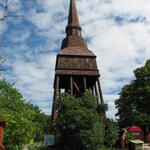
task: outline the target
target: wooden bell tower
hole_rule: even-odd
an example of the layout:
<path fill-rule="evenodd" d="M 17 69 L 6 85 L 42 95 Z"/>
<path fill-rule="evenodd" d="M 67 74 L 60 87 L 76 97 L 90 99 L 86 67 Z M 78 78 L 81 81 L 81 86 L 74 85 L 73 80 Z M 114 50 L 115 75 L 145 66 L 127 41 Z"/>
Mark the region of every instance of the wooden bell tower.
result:
<path fill-rule="evenodd" d="M 86 41 L 83 38 L 81 34 L 81 28 L 79 24 L 78 16 L 76 7 L 75 0 L 70 0 L 70 7 L 69 11 L 68 24 L 66 28 L 66 36 L 62 43 L 61 49 L 57 56 L 55 72 L 54 89 L 54 94 L 52 113 L 52 119 L 55 119 L 56 115 L 55 103 L 54 102 L 55 101 L 59 98 L 59 94 L 62 92 L 67 92 L 71 95 L 75 97 L 81 97 L 86 90 L 90 91 L 91 92 L 96 96 L 98 97 L 98 101 L 99 103 L 103 103 L 103 99 L 100 82 L 99 79 L 100 76 L 96 61 L 96 56 L 92 51 L 88 49 Z"/>

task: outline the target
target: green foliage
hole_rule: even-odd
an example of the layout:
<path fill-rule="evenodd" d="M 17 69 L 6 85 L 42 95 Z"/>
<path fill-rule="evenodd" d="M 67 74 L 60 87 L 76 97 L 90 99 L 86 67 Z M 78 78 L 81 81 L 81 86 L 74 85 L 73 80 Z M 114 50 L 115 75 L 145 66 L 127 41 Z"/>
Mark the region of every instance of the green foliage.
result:
<path fill-rule="evenodd" d="M 100 150 L 121 150 L 117 148 L 112 148 L 104 146 L 103 148 L 102 146 Z"/>
<path fill-rule="evenodd" d="M 135 80 L 132 81 L 129 85 L 125 85 L 122 90 L 120 94 L 120 97 L 115 103 L 118 110 L 118 113 L 115 115 L 119 116 L 119 123 L 121 127 L 126 127 L 132 125 L 140 125 L 146 132 L 150 132 L 150 121 L 149 123 L 150 117 L 150 99 L 149 101 L 150 93 L 150 60 L 148 60 L 145 65 L 145 66 L 138 68 L 134 71 L 135 76 Z"/>
<path fill-rule="evenodd" d="M 88 130 L 81 130 L 80 135 L 82 139 L 82 143 L 85 150 L 96 150 L 100 148 L 103 144 L 104 138 L 104 129 L 102 123 L 101 123 L 97 121 L 94 125 L 93 123 L 93 128 L 92 128 Z"/>
<path fill-rule="evenodd" d="M 58 115 L 57 119 L 53 122 L 53 126 L 55 131 L 59 136 L 60 134 L 59 140 L 61 145 L 61 149 L 63 147 L 64 150 L 93 150 L 99 150 L 103 144 L 104 142 L 104 124 L 102 123 L 101 116 L 97 111 L 98 103 L 97 105 L 97 100 L 94 96 L 87 92 L 86 92 L 82 98 L 76 98 L 69 96 L 71 95 L 65 94 L 61 95 L 59 99 L 56 102 L 56 107 L 58 111 Z"/>
<path fill-rule="evenodd" d="M 130 140 L 134 140 L 134 136 L 132 134 L 128 134 L 126 140 L 126 144 L 127 146 L 130 142 Z"/>
<path fill-rule="evenodd" d="M 118 123 L 114 121 L 111 119 L 107 119 L 106 123 L 105 132 L 105 144 L 110 147 L 112 148 L 116 143 L 119 138 L 119 131 L 120 131 Z"/>
<path fill-rule="evenodd" d="M 46 147 L 45 146 L 40 144 L 41 145 L 37 144 L 31 144 L 33 145 L 29 145 L 28 148 L 30 150 L 46 150 Z"/>
<path fill-rule="evenodd" d="M 99 104 L 97 108 L 97 111 L 100 113 L 106 113 L 104 112 L 108 111 L 108 105 L 106 104 Z"/>
<path fill-rule="evenodd" d="M 6 145 L 7 149 L 8 150 L 21 150 L 23 145 L 29 142 L 29 140 L 33 139 L 38 140 L 42 137 L 45 132 L 45 125 L 47 121 L 47 117 L 45 114 L 41 113 L 40 109 L 36 106 L 34 106 L 28 102 L 24 101 L 20 92 L 5 81 L 0 81 L 0 120 L 6 120 L 7 122 L 6 129 L 4 129 L 4 145 Z"/>

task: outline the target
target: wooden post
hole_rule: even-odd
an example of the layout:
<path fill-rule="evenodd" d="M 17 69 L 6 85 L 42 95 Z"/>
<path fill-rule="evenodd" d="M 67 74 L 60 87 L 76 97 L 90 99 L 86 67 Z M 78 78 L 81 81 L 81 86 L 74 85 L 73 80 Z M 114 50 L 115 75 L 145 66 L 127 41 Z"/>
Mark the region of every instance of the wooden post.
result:
<path fill-rule="evenodd" d="M 56 94 L 56 89 L 54 89 L 53 101 L 52 112 L 51 120 L 55 120 L 56 118 L 56 113 L 55 106 Z"/>
<path fill-rule="evenodd" d="M 98 93 L 97 86 L 97 82 L 96 80 L 94 87 L 95 85 L 95 93 L 96 97 L 98 97 Z"/>
<path fill-rule="evenodd" d="M 60 77 L 58 75 L 56 78 L 56 99 L 60 98 L 59 97 L 59 92 L 60 90 L 59 85 Z"/>
<path fill-rule="evenodd" d="M 101 85 L 99 79 L 98 80 L 98 86 L 100 98 L 101 105 L 102 104 L 104 103 L 102 92 Z"/>
<path fill-rule="evenodd" d="M 84 85 L 84 90 L 85 92 L 87 88 L 87 84 L 86 77 L 83 77 Z"/>
<path fill-rule="evenodd" d="M 105 104 L 104 103 L 102 92 L 101 85 L 99 79 L 98 80 L 98 86 L 99 90 L 100 100 L 101 104 Z M 106 112 L 103 112 L 103 115 L 105 121 L 106 119 Z"/>
<path fill-rule="evenodd" d="M 98 105 L 99 103 L 99 98 L 97 86 L 97 82 L 96 80 L 94 87 L 95 85 L 95 94 L 98 99 L 97 100 Z"/>
<path fill-rule="evenodd" d="M 56 76 L 56 85 L 55 83 L 56 87 L 55 85 L 54 90 L 53 103 L 52 111 L 52 115 L 51 119 L 54 120 L 58 117 L 57 116 L 55 105 L 55 101 L 59 98 L 59 90 L 60 92 L 59 83 L 60 77 L 58 76 Z"/>
<path fill-rule="evenodd" d="M 96 96 L 95 89 L 95 85 L 93 85 L 93 95 Z"/>
<path fill-rule="evenodd" d="M 92 92 L 94 96 L 94 87 L 93 86 L 91 87 L 92 91 Z"/>
<path fill-rule="evenodd" d="M 70 95 L 73 96 L 73 77 L 71 75 L 70 80 Z"/>

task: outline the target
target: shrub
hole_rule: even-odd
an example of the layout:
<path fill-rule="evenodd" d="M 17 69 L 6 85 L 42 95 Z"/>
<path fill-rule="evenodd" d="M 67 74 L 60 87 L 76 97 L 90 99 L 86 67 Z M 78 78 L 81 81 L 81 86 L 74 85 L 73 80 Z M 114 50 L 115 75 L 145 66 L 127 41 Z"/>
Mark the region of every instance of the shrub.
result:
<path fill-rule="evenodd" d="M 56 107 L 58 111 L 58 115 L 57 119 L 53 122 L 54 131 L 59 135 L 60 135 L 59 144 L 61 145 L 61 149 L 68 150 L 99 150 L 99 148 L 103 145 L 104 141 L 104 124 L 103 124 L 101 119 L 101 115 L 97 110 L 98 106 L 97 99 L 90 93 L 86 92 L 82 98 L 76 98 L 69 96 L 71 95 L 65 94 L 61 95 L 59 99 L 56 102 Z"/>

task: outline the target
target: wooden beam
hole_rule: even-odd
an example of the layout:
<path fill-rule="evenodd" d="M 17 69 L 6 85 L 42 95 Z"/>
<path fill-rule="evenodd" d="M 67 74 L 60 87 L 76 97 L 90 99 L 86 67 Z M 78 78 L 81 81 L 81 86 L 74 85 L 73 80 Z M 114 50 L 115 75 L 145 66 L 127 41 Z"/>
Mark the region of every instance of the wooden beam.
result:
<path fill-rule="evenodd" d="M 98 92 L 97 87 L 97 83 L 96 81 L 94 86 L 95 88 L 95 94 L 97 98 L 98 96 Z"/>
<path fill-rule="evenodd" d="M 73 83 L 79 93 L 80 93 L 80 90 L 76 83 L 75 82 Z"/>
<path fill-rule="evenodd" d="M 59 94 L 60 91 L 59 85 L 60 79 L 60 77 L 58 75 L 56 78 L 56 99 L 60 98 L 59 97 L 60 92 Z"/>
<path fill-rule="evenodd" d="M 56 114 L 55 106 L 56 94 L 56 90 L 54 89 L 53 102 L 52 109 L 52 113 L 51 120 L 55 120 L 56 116 L 55 114 Z"/>
<path fill-rule="evenodd" d="M 98 80 L 98 86 L 99 90 L 100 100 L 101 104 L 104 104 L 104 101 L 102 93 L 101 85 L 99 79 Z M 106 117 L 106 112 L 103 113 L 104 117 L 103 115 L 105 121 Z"/>
<path fill-rule="evenodd" d="M 101 85 L 99 79 L 98 80 L 98 86 L 100 97 L 101 104 L 104 104 L 104 101 L 102 93 Z"/>
<path fill-rule="evenodd" d="M 97 85 L 98 87 L 97 82 L 96 80 L 95 85 L 95 91 L 96 97 L 98 98 L 97 101 L 98 105 L 100 102 L 99 103 L 100 99 L 98 89 Z"/>
<path fill-rule="evenodd" d="M 73 77 L 71 75 L 70 80 L 70 95 L 73 96 Z"/>
<path fill-rule="evenodd" d="M 55 86 L 54 91 L 53 102 L 52 111 L 52 115 L 51 119 L 54 120 L 57 118 L 57 114 L 55 106 L 55 102 L 59 97 L 60 88 L 59 87 L 60 77 L 58 76 L 56 76 L 56 80 L 55 84 L 54 88 Z"/>
<path fill-rule="evenodd" d="M 86 92 L 87 86 L 87 81 L 85 76 L 83 77 L 84 85 L 84 89 Z"/>

